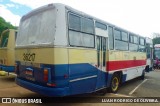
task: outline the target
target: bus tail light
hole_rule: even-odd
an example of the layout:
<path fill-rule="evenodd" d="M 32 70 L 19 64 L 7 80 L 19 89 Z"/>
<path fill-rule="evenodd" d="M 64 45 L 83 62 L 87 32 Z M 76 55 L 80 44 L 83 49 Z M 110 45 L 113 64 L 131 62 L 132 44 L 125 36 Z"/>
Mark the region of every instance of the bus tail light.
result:
<path fill-rule="evenodd" d="M 53 83 L 51 79 L 51 69 L 49 68 L 45 68 L 44 71 L 44 81 L 47 82 L 47 85 L 53 87 L 55 87 L 57 85 Z"/>
<path fill-rule="evenodd" d="M 43 78 L 45 82 L 48 82 L 48 69 L 44 69 L 44 78 Z"/>

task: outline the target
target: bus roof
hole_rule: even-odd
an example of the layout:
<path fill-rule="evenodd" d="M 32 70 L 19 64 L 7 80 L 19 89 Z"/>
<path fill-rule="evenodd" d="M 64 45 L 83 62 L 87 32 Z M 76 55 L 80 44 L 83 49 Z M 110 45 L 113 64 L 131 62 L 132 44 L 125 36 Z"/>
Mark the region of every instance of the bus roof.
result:
<path fill-rule="evenodd" d="M 108 22 L 95 17 L 96 16 L 92 16 L 83 12 L 79 10 L 77 10 L 69 6 L 62 4 L 60 5 L 64 5 L 68 10 L 79 14 L 80 15 L 92 18 L 107 25 L 114 27 L 121 30 L 129 33 L 132 34 L 136 35 L 140 37 L 145 38 L 144 36 L 140 35 L 125 29 L 115 25 Z"/>
<path fill-rule="evenodd" d="M 132 32 L 122 28 L 110 23 L 97 18 L 93 16 L 87 14 L 79 10 L 77 10 L 71 7 L 64 4 L 58 3 L 50 3 L 52 4 L 45 5 L 31 11 L 25 15 L 21 18 L 21 21 L 24 20 L 29 17 L 39 12 L 50 9 L 50 8 L 54 8 L 60 6 L 64 7 L 69 10 L 69 11 L 74 12 L 80 15 L 82 15 L 86 17 L 92 18 L 107 25 L 114 27 L 129 33 L 140 36 L 141 37 L 145 37 L 138 34 Z"/>

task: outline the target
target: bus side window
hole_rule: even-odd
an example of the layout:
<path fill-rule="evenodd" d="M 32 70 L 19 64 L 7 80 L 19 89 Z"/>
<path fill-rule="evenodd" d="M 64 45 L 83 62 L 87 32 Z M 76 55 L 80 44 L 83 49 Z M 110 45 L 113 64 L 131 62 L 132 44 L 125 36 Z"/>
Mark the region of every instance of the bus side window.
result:
<path fill-rule="evenodd" d="M 115 29 L 114 31 L 115 37 L 115 49 L 118 50 L 128 50 L 128 34 L 125 32 L 119 29 Z"/>
<path fill-rule="evenodd" d="M 95 48 L 95 43 L 94 28 L 94 21 L 92 19 L 88 18 L 78 15 L 71 13 L 69 13 L 69 45 L 71 46 L 82 47 Z"/>
<path fill-rule="evenodd" d="M 1 37 L 1 42 L 0 47 L 7 47 L 9 34 L 9 31 L 8 31 L 4 33 L 3 34 Z"/>
<path fill-rule="evenodd" d="M 113 27 L 110 27 L 109 25 L 108 30 L 109 42 L 109 49 L 113 50 L 114 48 L 114 38 L 113 31 Z"/>
<path fill-rule="evenodd" d="M 129 39 L 130 37 L 129 44 L 129 50 L 132 51 L 138 51 L 138 37 L 137 36 L 133 34 L 129 34 Z"/>
<path fill-rule="evenodd" d="M 142 52 L 146 52 L 145 45 L 145 39 L 141 37 L 139 37 L 139 50 L 137 51 Z"/>

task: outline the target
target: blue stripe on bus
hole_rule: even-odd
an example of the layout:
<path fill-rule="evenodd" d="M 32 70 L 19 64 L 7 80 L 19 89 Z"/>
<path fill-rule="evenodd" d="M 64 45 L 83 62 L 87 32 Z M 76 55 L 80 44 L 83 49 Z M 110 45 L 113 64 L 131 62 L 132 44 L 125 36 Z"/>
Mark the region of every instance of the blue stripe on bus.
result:
<path fill-rule="evenodd" d="M 52 88 L 38 85 L 27 81 L 22 80 L 18 78 L 15 79 L 17 80 L 15 80 L 17 84 L 34 92 L 36 92 L 43 95 L 50 96 L 63 96 L 70 95 L 68 94 L 70 90 L 69 91 L 69 87 L 57 88 Z"/>
<path fill-rule="evenodd" d="M 14 66 L 8 66 L 4 65 L 0 67 L 1 70 L 8 72 L 14 72 L 15 68 Z"/>
<path fill-rule="evenodd" d="M 51 88 L 53 89 L 56 89 L 65 87 L 69 87 L 70 91 L 66 91 L 70 93 L 68 93 L 69 95 L 76 94 L 87 93 L 92 92 L 103 87 L 109 87 L 109 85 L 107 82 L 111 79 L 112 75 L 107 73 L 107 72 L 100 71 L 99 69 L 95 67 L 90 64 L 86 63 L 81 63 L 79 64 L 70 64 L 52 65 L 45 64 L 41 65 L 41 67 L 42 69 L 38 68 L 34 68 L 32 67 L 34 70 L 34 77 L 35 77 L 37 81 L 42 81 L 43 79 L 43 68 L 50 68 L 52 76 L 51 77 L 51 81 L 56 84 L 56 87 Z M 42 90 L 41 87 L 44 87 L 51 89 L 50 87 L 44 86 L 39 82 L 27 83 L 26 85 L 25 79 L 23 84 L 23 81 L 19 82 L 19 80 L 16 82 L 21 84 L 18 84 L 27 88 L 31 89 L 33 89 L 28 86 L 38 85 L 40 88 L 38 88 L 37 87 L 37 92 L 41 92 L 41 95 L 43 91 L 38 91 L 38 90 Z M 22 66 L 21 64 L 20 69 L 23 70 L 24 70 L 29 66 Z M 25 77 L 25 75 L 24 73 L 22 74 L 23 71 L 19 74 L 24 76 L 18 76 L 21 80 L 21 77 Z M 68 78 L 65 77 L 65 75 L 68 75 Z M 64 91 L 61 92 L 67 92 L 65 91 Z M 55 95 L 57 95 L 56 93 Z M 49 94 L 48 96 L 50 96 Z"/>
<path fill-rule="evenodd" d="M 73 79 L 78 77 L 85 76 L 93 75 L 97 74 L 98 70 L 97 68 L 87 63 L 82 63 L 80 64 L 69 64 L 70 79 Z"/>
<path fill-rule="evenodd" d="M 122 77 L 122 82 L 123 84 L 126 80 L 127 74 L 123 74 Z"/>

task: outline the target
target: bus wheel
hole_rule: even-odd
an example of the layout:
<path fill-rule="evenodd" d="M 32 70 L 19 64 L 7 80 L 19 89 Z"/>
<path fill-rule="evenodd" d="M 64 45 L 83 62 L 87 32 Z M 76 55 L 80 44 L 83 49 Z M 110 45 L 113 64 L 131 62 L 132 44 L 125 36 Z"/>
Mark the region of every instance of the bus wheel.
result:
<path fill-rule="evenodd" d="M 143 72 L 141 76 L 140 77 L 141 80 L 144 80 L 145 78 L 145 70 L 143 70 Z"/>
<path fill-rule="evenodd" d="M 110 85 L 109 90 L 110 92 L 115 93 L 117 92 L 119 87 L 120 81 L 119 75 L 117 74 L 113 74 Z"/>

